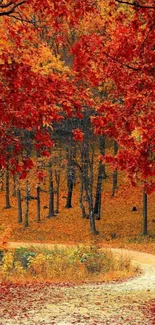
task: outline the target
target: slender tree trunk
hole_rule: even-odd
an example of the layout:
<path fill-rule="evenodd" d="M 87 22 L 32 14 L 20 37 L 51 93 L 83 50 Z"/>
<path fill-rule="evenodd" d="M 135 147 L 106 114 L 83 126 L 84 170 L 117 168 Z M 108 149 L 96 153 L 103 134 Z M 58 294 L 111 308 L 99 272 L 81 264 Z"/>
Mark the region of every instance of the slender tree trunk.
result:
<path fill-rule="evenodd" d="M 82 217 L 84 218 L 88 217 L 87 216 L 84 204 L 83 203 L 83 183 L 81 179 L 80 193 L 79 202 L 82 213 Z"/>
<path fill-rule="evenodd" d="M 102 161 L 99 161 L 98 175 L 97 180 L 96 193 L 95 197 L 94 214 L 96 215 L 96 219 L 99 220 L 100 220 L 101 216 L 101 201 L 102 187 L 102 183 L 104 176 L 105 171 L 104 167 L 102 163 Z"/>
<path fill-rule="evenodd" d="M 70 208 L 72 208 L 72 201 L 73 187 L 73 182 L 74 181 L 70 180 L 68 182 L 68 192 L 66 206 L 65 207 L 69 209 Z"/>
<path fill-rule="evenodd" d="M 92 233 L 95 234 L 99 234 L 99 233 L 96 229 L 95 225 L 95 221 L 93 205 L 92 195 L 89 194 L 89 180 L 87 172 L 85 176 L 85 171 L 87 171 L 87 168 L 86 169 L 82 169 L 82 168 L 77 162 L 73 161 L 72 160 L 72 164 L 74 164 L 74 166 L 78 167 L 79 170 L 81 175 L 81 183 L 83 187 L 82 191 L 83 190 L 84 190 L 86 195 L 86 199 L 88 203 L 89 216 L 90 224 L 90 228 Z M 83 155 L 81 158 L 83 159 Z"/>
<path fill-rule="evenodd" d="M 147 195 L 145 190 L 143 190 L 143 235 L 147 235 L 148 232 L 147 227 L 148 211 L 148 200 Z"/>
<path fill-rule="evenodd" d="M 24 226 L 27 227 L 29 226 L 29 206 L 30 194 L 30 190 L 28 181 L 26 181 L 26 190 L 25 205 L 25 215 Z"/>
<path fill-rule="evenodd" d="M 56 199 L 56 211 L 55 209 L 56 213 L 59 213 L 60 199 L 60 182 L 58 186 L 57 185 Z"/>
<path fill-rule="evenodd" d="M 15 198 L 17 196 L 17 192 L 16 183 L 16 177 L 17 176 L 13 175 L 13 194 L 12 194 Z"/>
<path fill-rule="evenodd" d="M 89 208 L 89 212 L 90 228 L 91 232 L 96 235 L 100 233 L 96 230 L 95 219 L 93 204 L 92 196 L 90 195 L 89 195 L 87 187 L 87 183 L 86 185 L 86 195 L 88 202 Z"/>
<path fill-rule="evenodd" d="M 118 172 L 116 168 L 113 173 L 113 181 L 112 192 L 112 196 L 114 197 L 116 189 L 118 188 Z M 118 144 L 115 140 L 114 142 L 114 156 L 116 156 L 118 152 Z"/>
<path fill-rule="evenodd" d="M 88 187 L 90 187 L 88 174 L 85 175 L 87 176 L 83 175 L 83 182 L 86 195 L 86 197 L 88 204 L 89 215 L 90 225 L 90 229 L 92 233 L 96 235 L 100 233 L 96 230 L 95 219 L 93 204 L 92 193 L 91 189 Z"/>
<path fill-rule="evenodd" d="M 60 145 L 59 149 L 59 153 L 58 168 L 59 169 L 55 170 L 55 174 L 56 188 L 56 206 L 55 213 L 59 213 L 60 201 L 60 187 L 61 173 L 62 167 L 61 169 L 62 157 L 62 146 L 61 139 L 59 145 Z"/>
<path fill-rule="evenodd" d="M 52 166 L 52 162 L 50 160 L 49 167 L 49 213 L 48 218 L 51 218 L 55 216 L 54 211 L 54 191 L 53 176 Z"/>
<path fill-rule="evenodd" d="M 96 215 L 96 220 L 100 220 L 101 218 L 101 197 L 102 185 L 99 179 L 98 177 L 98 179 L 97 188 L 95 200 L 94 213 L 95 217 Z"/>
<path fill-rule="evenodd" d="M 6 209 L 7 209 L 11 208 L 10 201 L 10 180 L 9 165 L 9 161 L 7 158 L 6 167 Z"/>
<path fill-rule="evenodd" d="M 56 187 L 56 208 L 55 212 L 58 213 L 59 213 L 60 198 L 60 172 L 59 170 L 57 174 L 57 171 L 55 171 L 55 177 L 57 189 Z"/>
<path fill-rule="evenodd" d="M 73 148 L 69 148 L 69 150 L 67 147 L 67 158 L 68 162 L 67 175 L 67 182 L 68 192 L 67 196 L 66 205 L 65 207 L 69 209 L 70 208 L 72 208 L 72 200 L 73 192 L 75 177 L 75 169 L 70 163 L 70 162 L 73 158 L 74 160 L 76 156 L 76 150 L 74 153 Z"/>
<path fill-rule="evenodd" d="M 17 195 L 18 209 L 18 223 L 22 223 L 22 206 L 21 195 L 21 191 L 20 186 L 17 190 Z"/>
<path fill-rule="evenodd" d="M 105 170 L 105 165 L 103 165 L 103 163 L 100 159 L 99 164 L 98 171 L 97 182 L 95 198 L 94 213 L 96 215 L 96 219 L 99 220 L 100 220 L 101 216 L 101 207 L 102 187 L 103 179 L 106 179 L 107 176 Z M 101 155 L 105 155 L 105 137 L 103 134 L 100 138 L 100 141 L 99 145 L 100 149 L 100 153 Z"/>
<path fill-rule="evenodd" d="M 98 235 L 99 233 L 100 232 L 96 230 L 95 221 L 94 212 L 95 211 L 91 210 L 89 215 L 90 221 L 90 227 L 91 231 L 94 235 Z"/>
<path fill-rule="evenodd" d="M 81 153 L 82 167 L 82 175 L 83 187 L 85 191 L 86 195 L 86 199 L 88 203 L 89 218 L 90 224 L 90 229 L 92 233 L 96 235 L 97 234 L 99 233 L 96 229 L 94 211 L 92 193 L 93 179 L 92 170 L 93 160 L 93 156 L 92 154 L 92 159 L 90 162 L 90 153 L 89 138 L 87 133 L 85 133 L 85 142 L 83 145 Z M 89 173 L 89 167 L 90 169 L 90 176 Z"/>
<path fill-rule="evenodd" d="M 0 190 L 3 191 L 4 191 L 4 172 L 2 169 L 0 174 L 1 180 L 1 186 Z"/>
<path fill-rule="evenodd" d="M 40 222 L 41 221 L 40 214 L 40 209 L 41 211 L 40 204 L 40 194 L 41 190 L 39 185 L 38 183 L 37 190 L 37 222 Z"/>

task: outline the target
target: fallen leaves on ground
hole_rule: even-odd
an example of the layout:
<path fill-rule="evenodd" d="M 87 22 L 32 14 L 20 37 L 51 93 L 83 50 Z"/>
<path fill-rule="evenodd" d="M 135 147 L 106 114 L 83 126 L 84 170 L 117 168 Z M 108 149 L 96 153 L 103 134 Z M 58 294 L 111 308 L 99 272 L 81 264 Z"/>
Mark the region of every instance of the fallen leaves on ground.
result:
<path fill-rule="evenodd" d="M 99 235 L 95 236 L 90 233 L 90 229 L 89 220 L 81 217 L 81 211 L 79 207 L 78 194 L 75 188 L 73 199 L 73 208 L 69 209 L 65 209 L 66 197 L 66 192 L 61 192 L 60 209 L 60 213 L 51 219 L 47 219 L 48 209 L 44 208 L 48 206 L 48 196 L 46 193 L 42 193 L 41 198 L 41 222 L 37 224 L 36 217 L 36 203 L 33 199 L 30 203 L 29 227 L 24 229 L 24 225 L 19 225 L 17 222 L 17 205 L 16 198 L 12 197 L 11 198 L 12 209 L 4 209 L 5 203 L 5 193 L 1 191 L 0 214 L 0 236 L 2 240 L 5 229 L 10 228 L 11 226 L 12 232 L 8 241 L 21 241 L 36 242 L 63 243 L 68 244 L 83 243 L 101 245 L 125 247 L 135 249 L 137 249 L 155 254 L 155 236 L 154 207 L 155 193 L 149 196 L 148 211 L 148 225 L 149 235 L 145 237 L 140 235 L 142 232 L 142 193 L 138 187 L 133 188 L 127 184 L 120 185 L 115 197 L 111 197 L 111 193 L 108 184 L 104 186 L 107 187 L 103 192 L 102 199 L 102 211 L 101 220 L 96 222 L 96 226 L 99 231 Z M 132 211 L 133 206 L 136 206 L 137 211 Z M 24 201 L 23 203 L 23 212 L 24 210 Z"/>

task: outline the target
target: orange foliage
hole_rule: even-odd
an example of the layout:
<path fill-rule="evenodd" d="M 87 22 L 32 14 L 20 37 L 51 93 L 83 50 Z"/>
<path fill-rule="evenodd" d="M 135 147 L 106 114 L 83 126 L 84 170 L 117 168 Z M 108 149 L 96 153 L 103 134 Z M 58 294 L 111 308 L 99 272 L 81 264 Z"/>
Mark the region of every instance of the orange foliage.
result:
<path fill-rule="evenodd" d="M 8 241 L 9 242 L 11 236 L 12 230 L 11 226 L 9 225 L 4 232 L 2 237 L 0 241 L 0 249 L 6 249 L 8 245 Z"/>

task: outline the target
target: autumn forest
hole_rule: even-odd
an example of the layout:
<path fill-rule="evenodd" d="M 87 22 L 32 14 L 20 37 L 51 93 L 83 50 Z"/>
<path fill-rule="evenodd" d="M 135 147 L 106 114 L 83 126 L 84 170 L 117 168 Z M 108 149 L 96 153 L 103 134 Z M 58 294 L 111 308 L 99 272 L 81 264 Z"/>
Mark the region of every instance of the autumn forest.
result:
<path fill-rule="evenodd" d="M 155 92 L 155 5 L 153 0 L 73 0 L 33 0 L 0 0 L 0 7 L 0 229 L 0 280 L 17 282 L 18 278 L 21 282 L 34 280 L 61 282 L 70 279 L 80 281 L 107 281 L 129 278 L 138 271 L 125 260 L 120 264 L 108 250 L 106 257 L 97 250 L 103 246 L 110 247 L 132 249 L 155 254 Z M 41 244 L 52 245 L 64 245 L 75 248 L 72 252 L 55 247 L 52 253 L 41 251 Z M 37 245 L 29 250 L 31 244 Z M 107 324 L 94 322 L 89 324 Z"/>

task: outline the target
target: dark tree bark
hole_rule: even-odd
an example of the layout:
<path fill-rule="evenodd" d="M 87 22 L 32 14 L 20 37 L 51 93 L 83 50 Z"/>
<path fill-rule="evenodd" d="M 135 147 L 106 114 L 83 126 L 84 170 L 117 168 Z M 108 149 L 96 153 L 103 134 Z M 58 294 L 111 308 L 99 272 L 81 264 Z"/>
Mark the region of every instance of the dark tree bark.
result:
<path fill-rule="evenodd" d="M 143 234 L 144 236 L 147 235 L 148 231 L 147 227 L 148 223 L 148 200 L 147 195 L 145 190 L 143 190 Z"/>
<path fill-rule="evenodd" d="M 55 216 L 54 211 L 54 191 L 53 176 L 52 163 L 50 160 L 49 165 L 49 213 L 48 218 L 51 218 Z"/>
<path fill-rule="evenodd" d="M 55 213 L 59 213 L 60 199 L 60 171 L 56 172 L 58 171 L 55 171 L 56 188 L 56 206 Z"/>
<path fill-rule="evenodd" d="M 4 191 L 4 171 L 2 170 L 1 169 L 0 174 L 1 182 L 0 180 L 1 186 L 0 191 Z"/>
<path fill-rule="evenodd" d="M 27 227 L 29 226 L 29 206 L 30 194 L 30 190 L 29 183 L 30 182 L 26 181 L 26 190 L 25 205 L 25 213 L 24 226 Z"/>
<path fill-rule="evenodd" d="M 75 170 L 74 166 L 72 166 L 70 162 L 71 162 L 72 159 L 75 159 L 76 155 L 76 150 L 71 147 L 71 144 L 69 149 L 68 147 L 67 150 L 67 156 L 66 154 L 68 162 L 67 175 L 67 184 L 68 192 L 67 196 L 66 205 L 65 207 L 69 209 L 70 208 L 72 208 L 72 201 L 73 191 L 75 179 Z"/>
<path fill-rule="evenodd" d="M 96 215 L 96 219 L 99 220 L 100 220 L 101 216 L 101 203 L 102 185 L 103 179 L 106 179 L 107 176 L 105 170 L 105 166 L 101 160 L 100 159 L 99 164 L 98 171 L 97 182 L 95 198 L 94 213 Z M 101 155 L 105 155 L 105 137 L 104 135 L 100 137 L 100 141 L 99 145 L 100 149 L 100 153 Z"/>
<path fill-rule="evenodd" d="M 22 207 L 21 194 L 21 190 L 19 187 L 17 190 L 17 196 L 18 210 L 18 223 L 22 223 Z"/>
<path fill-rule="evenodd" d="M 83 181 L 81 181 L 80 192 L 79 202 L 82 213 L 82 217 L 85 218 L 87 217 L 86 211 L 85 207 L 83 203 Z"/>
<path fill-rule="evenodd" d="M 69 209 L 70 208 L 72 208 L 72 202 L 73 188 L 73 183 L 72 179 L 68 179 L 68 191 L 66 205 L 65 207 Z"/>
<path fill-rule="evenodd" d="M 62 165 L 61 167 L 62 161 L 62 142 L 61 137 L 59 141 L 58 144 L 59 142 L 58 158 L 57 167 L 55 171 L 55 175 L 56 191 L 56 201 L 55 206 L 56 204 L 55 213 L 59 213 L 60 201 L 60 185 L 61 177 Z"/>
<path fill-rule="evenodd" d="M 88 184 L 87 180 L 85 181 L 84 182 L 85 189 L 86 193 L 86 197 L 88 202 L 89 213 L 90 227 L 91 232 L 96 235 L 100 233 L 96 230 L 95 219 L 93 204 L 92 196 L 90 193 L 89 195 Z"/>
<path fill-rule="evenodd" d="M 15 198 L 17 196 L 17 192 L 16 183 L 16 177 L 17 176 L 13 175 L 13 194 L 12 194 Z"/>
<path fill-rule="evenodd" d="M 90 222 L 90 229 L 93 234 L 99 234 L 99 233 L 96 229 L 95 220 L 94 209 L 93 205 L 92 188 L 93 183 L 92 179 L 91 168 L 92 168 L 89 155 L 90 154 L 89 150 L 90 150 L 87 137 L 86 135 L 86 141 L 83 145 L 82 152 L 82 177 L 83 187 L 85 191 L 86 195 L 86 199 L 88 203 L 88 208 L 89 214 L 88 214 Z M 89 173 L 89 166 L 90 168 L 90 176 Z"/>
<path fill-rule="evenodd" d="M 37 222 L 40 222 L 41 221 L 40 212 L 41 209 L 40 204 L 40 194 L 41 190 L 39 185 L 38 183 L 37 190 Z"/>
<path fill-rule="evenodd" d="M 8 209 L 11 208 L 10 199 L 10 180 L 9 165 L 9 159 L 7 159 L 6 166 L 6 207 L 4 208 Z"/>
<path fill-rule="evenodd" d="M 112 192 L 112 196 L 114 197 L 116 189 L 118 188 L 118 172 L 116 168 L 113 173 L 113 181 Z M 118 152 L 118 144 L 115 140 L 114 142 L 114 156 L 116 156 Z"/>

